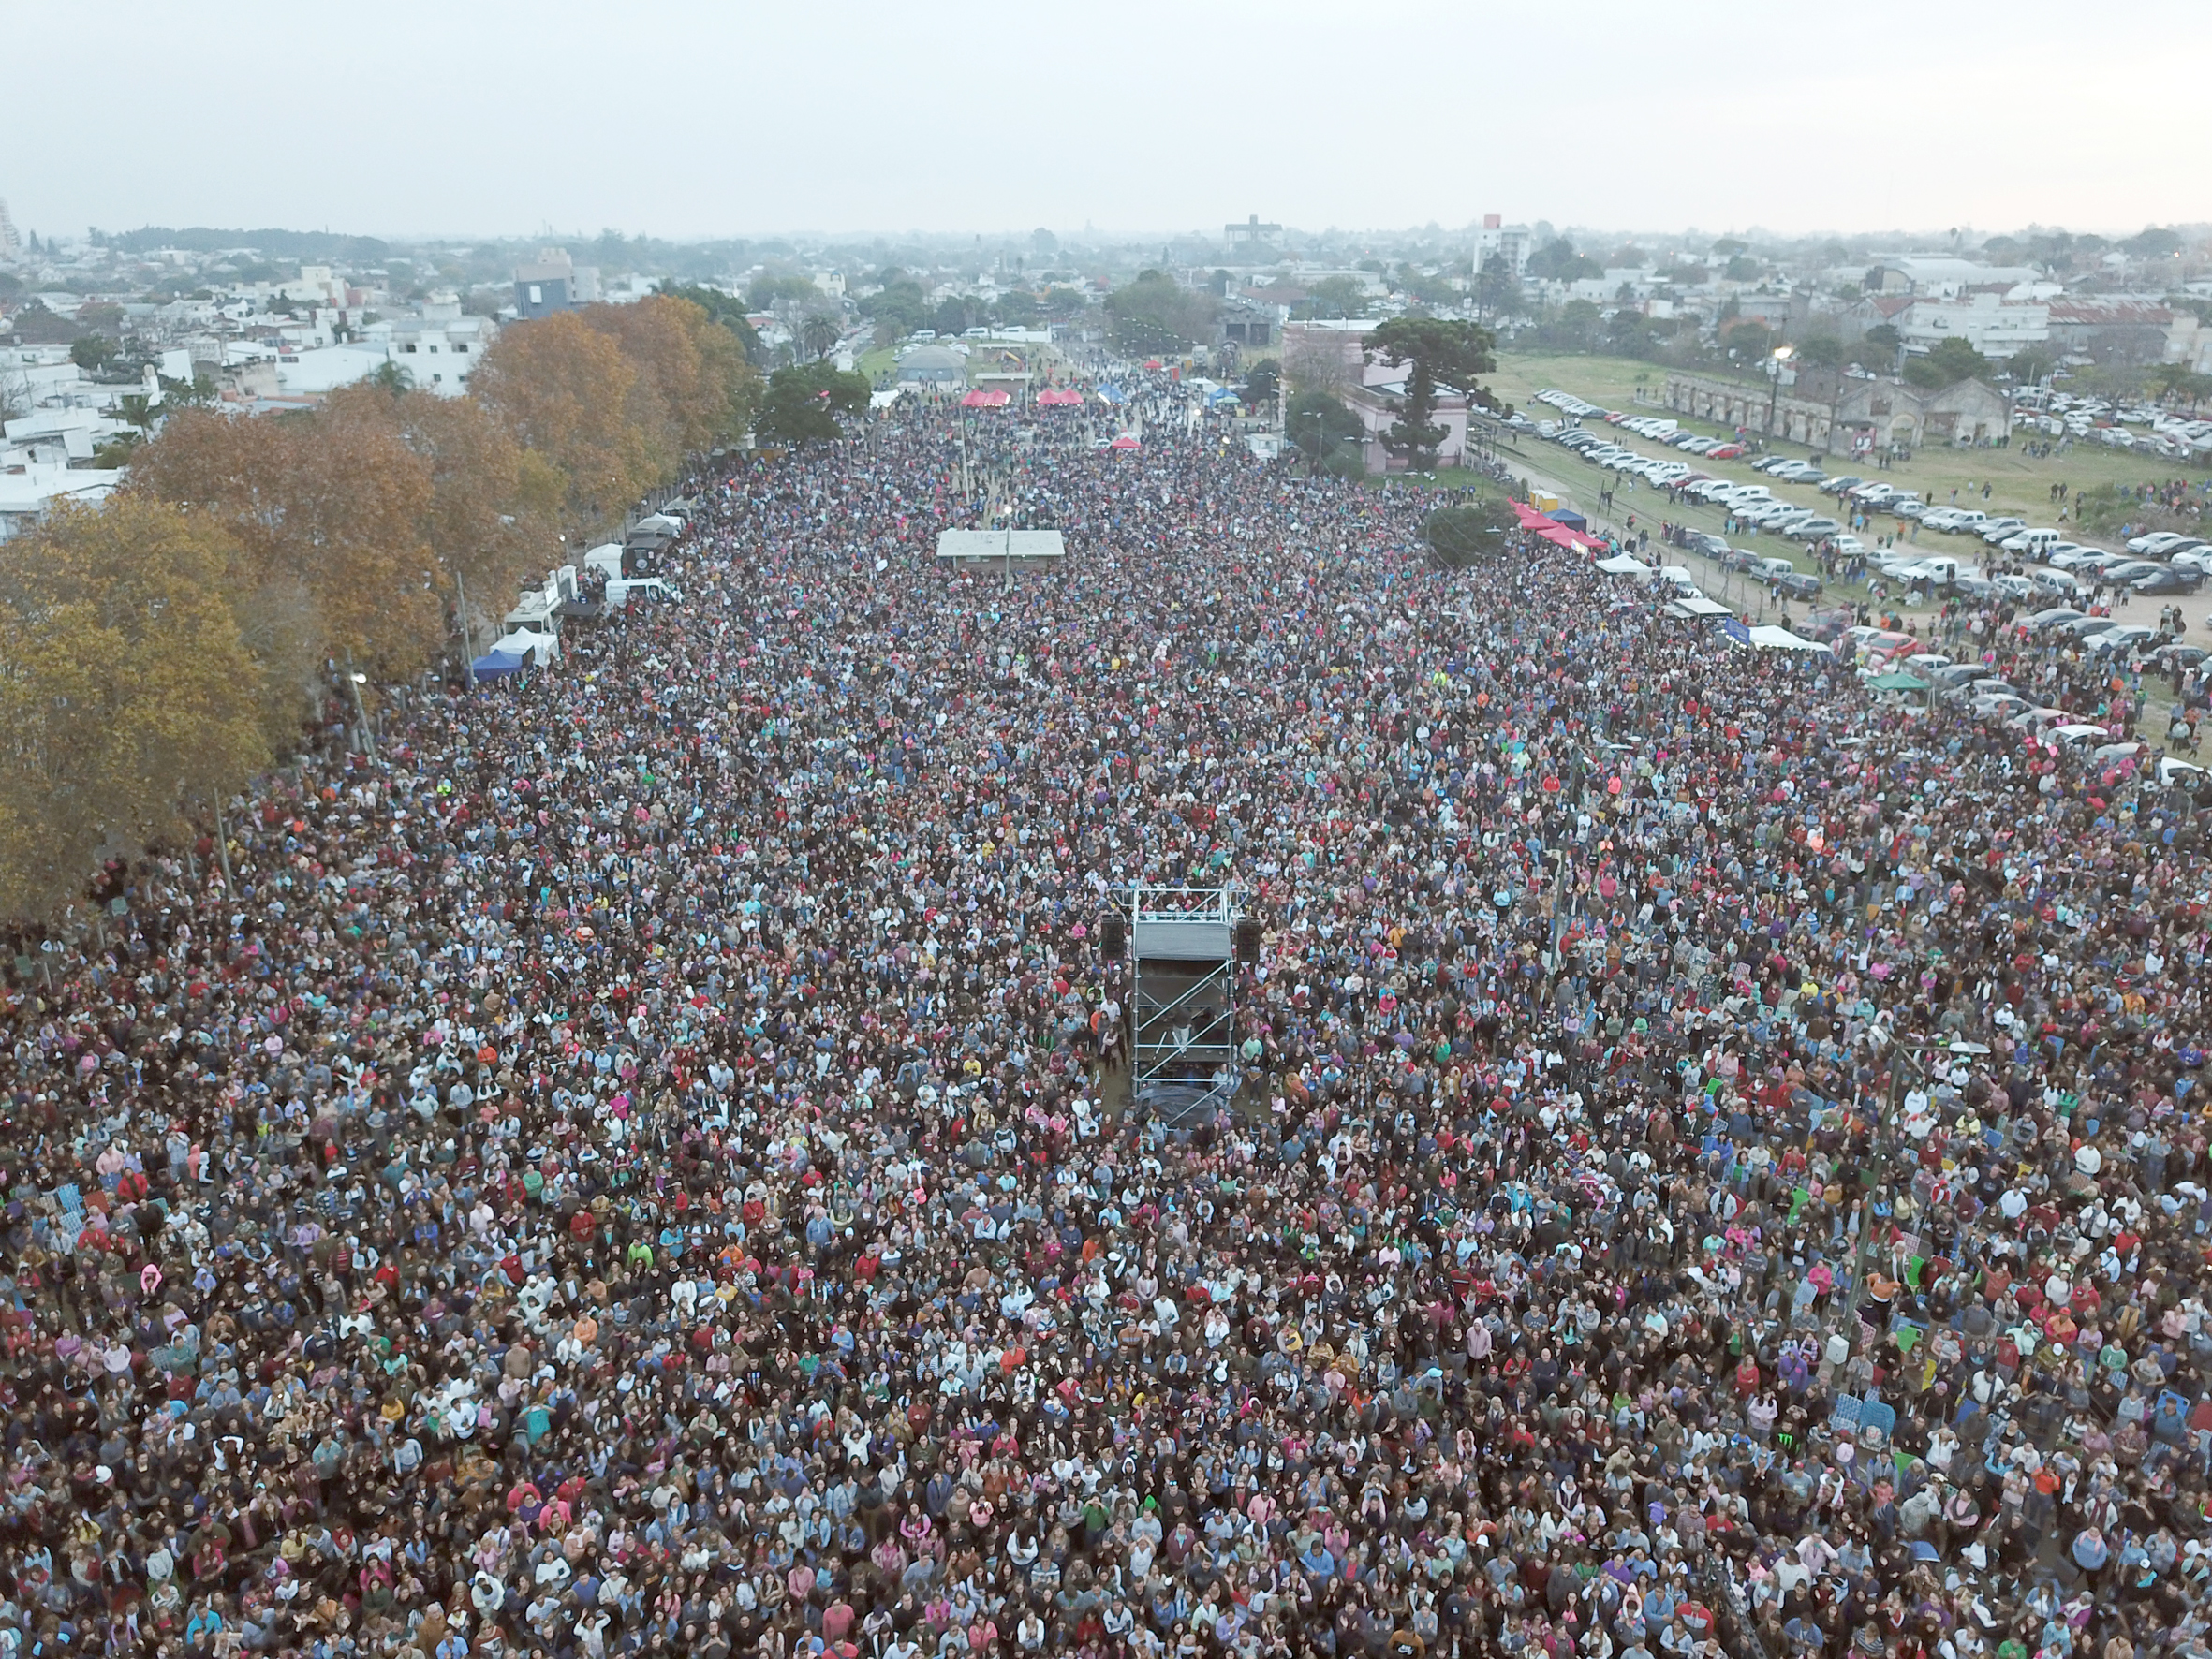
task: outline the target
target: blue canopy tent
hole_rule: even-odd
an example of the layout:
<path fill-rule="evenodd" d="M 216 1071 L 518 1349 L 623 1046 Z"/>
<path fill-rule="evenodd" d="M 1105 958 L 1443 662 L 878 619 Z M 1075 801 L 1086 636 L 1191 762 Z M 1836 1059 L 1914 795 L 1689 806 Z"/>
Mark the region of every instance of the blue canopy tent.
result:
<path fill-rule="evenodd" d="M 1095 393 L 1101 401 L 1111 404 L 1121 404 L 1127 401 L 1124 393 L 1118 388 L 1103 385 L 1095 389 Z"/>
<path fill-rule="evenodd" d="M 1571 509 L 1562 509 L 1552 511 L 1548 516 L 1556 523 L 1572 530 L 1584 532 L 1587 532 L 1587 521 L 1585 517 Z"/>
<path fill-rule="evenodd" d="M 522 671 L 525 665 L 523 657 L 509 653 L 495 651 L 474 660 L 471 666 L 474 680 L 479 682 L 511 675 Z"/>

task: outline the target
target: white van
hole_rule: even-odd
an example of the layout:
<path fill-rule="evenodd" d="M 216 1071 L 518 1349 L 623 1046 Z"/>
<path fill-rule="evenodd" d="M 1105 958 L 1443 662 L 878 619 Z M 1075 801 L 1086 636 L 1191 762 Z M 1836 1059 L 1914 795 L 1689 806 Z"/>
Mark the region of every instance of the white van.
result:
<path fill-rule="evenodd" d="M 612 611 L 627 610 L 633 597 L 654 602 L 671 602 L 683 599 L 681 593 L 656 578 L 611 580 L 607 585 L 605 599 L 607 609 Z"/>
<path fill-rule="evenodd" d="M 2006 537 L 1999 543 L 2000 551 L 2040 560 L 2052 549 L 2065 539 L 2064 533 L 2055 528 L 2028 528 L 2020 530 Z"/>
<path fill-rule="evenodd" d="M 1924 581 L 1935 587 L 1950 587 L 1956 580 L 1960 570 L 1957 561 L 1943 556 L 1921 560 L 1892 571 L 1894 579 L 1909 582 Z"/>

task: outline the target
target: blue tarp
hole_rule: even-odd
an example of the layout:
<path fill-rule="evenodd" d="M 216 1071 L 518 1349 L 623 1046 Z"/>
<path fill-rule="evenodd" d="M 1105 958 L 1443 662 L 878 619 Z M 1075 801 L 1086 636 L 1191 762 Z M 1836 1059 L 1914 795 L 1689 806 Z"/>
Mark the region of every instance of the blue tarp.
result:
<path fill-rule="evenodd" d="M 474 678 L 479 681 L 513 674 L 522 670 L 525 665 L 522 657 L 503 652 L 494 652 L 476 659 L 471 666 Z"/>
<path fill-rule="evenodd" d="M 1120 404 L 1127 401 L 1124 393 L 1117 388 L 1111 386 L 1100 386 L 1096 389 L 1096 394 L 1101 401 L 1113 404 Z"/>

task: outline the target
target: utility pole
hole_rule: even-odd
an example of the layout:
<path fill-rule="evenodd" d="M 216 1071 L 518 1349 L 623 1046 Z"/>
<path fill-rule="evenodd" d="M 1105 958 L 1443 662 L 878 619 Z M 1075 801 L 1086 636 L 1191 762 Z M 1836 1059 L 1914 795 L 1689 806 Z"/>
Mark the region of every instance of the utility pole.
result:
<path fill-rule="evenodd" d="M 355 671 L 349 650 L 346 659 L 346 676 L 355 708 L 365 752 L 372 761 L 378 759 L 374 734 L 361 698 L 361 686 L 367 677 Z"/>
<path fill-rule="evenodd" d="M 218 799 L 214 804 L 215 848 L 222 871 L 227 893 L 235 893 L 235 884 L 228 853 L 227 833 L 224 823 L 221 802 Z"/>
<path fill-rule="evenodd" d="M 455 574 L 461 627 L 464 637 L 464 662 L 465 677 L 473 683 L 473 665 L 474 659 L 473 636 L 465 580 L 457 568 Z"/>

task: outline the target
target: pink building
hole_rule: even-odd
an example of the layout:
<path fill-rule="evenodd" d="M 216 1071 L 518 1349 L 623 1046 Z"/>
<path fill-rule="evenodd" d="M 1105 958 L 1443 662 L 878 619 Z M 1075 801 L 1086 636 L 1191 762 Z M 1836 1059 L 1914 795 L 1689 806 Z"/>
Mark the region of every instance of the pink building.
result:
<path fill-rule="evenodd" d="M 1371 475 L 1406 468 L 1405 459 L 1389 454 L 1381 436 L 1399 418 L 1395 404 L 1402 400 L 1407 368 L 1365 360 L 1367 335 L 1379 325 L 1377 319 L 1288 322 L 1282 327 L 1285 375 L 1297 389 L 1331 389 L 1361 422 L 1366 435 L 1363 445 L 1363 462 Z M 1438 465 L 1447 467 L 1460 465 L 1467 443 L 1469 400 L 1454 391 L 1438 396 L 1434 420 L 1448 433 L 1438 448 Z"/>

